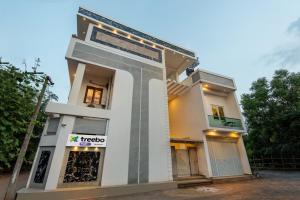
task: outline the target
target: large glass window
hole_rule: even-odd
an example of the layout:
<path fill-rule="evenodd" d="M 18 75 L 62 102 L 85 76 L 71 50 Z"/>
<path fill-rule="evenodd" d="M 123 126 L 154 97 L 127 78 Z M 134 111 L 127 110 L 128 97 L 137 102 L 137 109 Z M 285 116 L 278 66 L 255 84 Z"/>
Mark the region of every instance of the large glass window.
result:
<path fill-rule="evenodd" d="M 93 104 L 97 104 L 97 105 L 101 104 L 102 95 L 103 91 L 103 89 L 90 86 L 87 86 L 84 100 L 84 103 Z"/>

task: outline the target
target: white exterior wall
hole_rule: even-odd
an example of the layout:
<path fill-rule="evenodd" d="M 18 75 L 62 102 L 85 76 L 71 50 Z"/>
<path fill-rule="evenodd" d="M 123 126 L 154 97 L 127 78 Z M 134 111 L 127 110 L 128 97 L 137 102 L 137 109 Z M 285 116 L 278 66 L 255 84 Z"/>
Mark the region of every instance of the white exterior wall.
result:
<path fill-rule="evenodd" d="M 69 95 L 68 103 L 71 104 L 75 105 L 78 100 L 80 94 L 80 90 L 84 76 L 85 72 L 86 65 L 82 63 L 79 63 L 76 70 L 76 74 L 71 87 Z"/>
<path fill-rule="evenodd" d="M 205 113 L 202 102 L 202 98 L 201 91 L 199 86 L 195 85 L 188 91 L 182 95 L 174 99 L 169 103 L 169 107 L 170 133 L 172 137 L 176 137 L 181 138 L 186 137 L 190 137 L 190 139 L 198 140 L 202 140 L 202 130 L 206 128 Z"/>
<path fill-rule="evenodd" d="M 212 115 L 212 110 L 211 105 L 214 105 L 223 106 L 225 117 L 240 119 L 241 118 L 237 105 L 237 103 L 233 97 L 233 93 L 229 93 L 228 96 L 224 97 L 211 94 L 204 93 L 204 102 L 206 110 L 208 115 Z"/>
<path fill-rule="evenodd" d="M 132 103 L 133 83 L 133 79 L 132 75 L 128 72 L 120 70 L 116 70 L 115 77 L 113 92 L 112 96 L 111 117 L 108 126 L 108 131 L 107 136 L 108 136 L 103 168 L 102 181 L 102 186 L 107 186 L 127 184 L 128 175 L 129 155 L 130 135 L 131 113 Z"/>
<path fill-rule="evenodd" d="M 244 174 L 252 174 L 248 158 L 247 154 L 243 140 L 242 136 L 240 136 L 237 142 L 237 147 L 239 151 L 241 160 L 241 164 L 243 169 Z"/>
<path fill-rule="evenodd" d="M 171 162 L 170 148 L 168 128 L 167 119 L 167 108 L 166 87 L 165 80 L 163 81 L 155 79 L 151 79 L 149 82 L 149 182 L 156 182 L 172 180 L 172 167 L 170 166 Z"/>
<path fill-rule="evenodd" d="M 51 190 L 56 189 L 58 182 L 63 160 L 65 149 L 68 137 L 68 134 L 72 133 L 73 127 L 75 121 L 75 117 L 73 116 L 62 116 L 62 123 L 66 125 L 64 126 L 59 126 L 57 131 L 58 139 L 57 137 L 56 147 L 53 156 L 50 169 L 49 171 L 49 175 L 46 183 L 45 190 Z"/>
<path fill-rule="evenodd" d="M 204 146 L 204 144 L 202 143 L 197 146 L 197 155 L 198 161 L 199 173 L 207 177 L 209 177 L 208 167 L 207 164 L 205 151 Z"/>

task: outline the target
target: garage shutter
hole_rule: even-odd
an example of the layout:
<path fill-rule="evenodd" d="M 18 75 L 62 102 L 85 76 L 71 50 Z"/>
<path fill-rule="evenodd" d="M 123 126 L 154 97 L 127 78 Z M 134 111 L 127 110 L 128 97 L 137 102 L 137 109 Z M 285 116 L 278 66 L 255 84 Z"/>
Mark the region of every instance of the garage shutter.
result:
<path fill-rule="evenodd" d="M 217 177 L 218 176 L 226 176 L 243 175 L 243 170 L 241 164 L 240 157 L 236 143 L 232 141 L 213 140 L 209 140 L 208 142 L 209 152 L 213 176 Z"/>

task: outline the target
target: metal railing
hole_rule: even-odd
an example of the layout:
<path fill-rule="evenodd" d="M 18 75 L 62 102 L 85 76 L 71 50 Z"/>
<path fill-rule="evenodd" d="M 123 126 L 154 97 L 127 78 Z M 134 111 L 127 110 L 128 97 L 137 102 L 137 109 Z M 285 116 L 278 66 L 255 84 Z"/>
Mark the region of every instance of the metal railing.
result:
<path fill-rule="evenodd" d="M 249 162 L 253 170 L 300 170 L 300 155 L 280 155 L 276 156 L 272 155 L 267 155 L 269 156 L 257 156 L 249 157 Z"/>
<path fill-rule="evenodd" d="M 240 119 L 231 118 L 225 117 L 220 119 L 215 117 L 211 115 L 208 115 L 209 124 L 211 127 L 224 128 L 235 129 L 242 130 L 244 129 L 242 123 Z"/>

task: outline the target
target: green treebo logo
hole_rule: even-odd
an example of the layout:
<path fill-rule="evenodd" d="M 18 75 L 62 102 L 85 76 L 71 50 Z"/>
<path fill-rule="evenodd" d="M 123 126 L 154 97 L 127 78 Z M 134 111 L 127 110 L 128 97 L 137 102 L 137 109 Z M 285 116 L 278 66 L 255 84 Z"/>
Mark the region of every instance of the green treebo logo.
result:
<path fill-rule="evenodd" d="M 78 136 L 71 136 L 70 138 L 70 142 L 78 142 Z"/>

